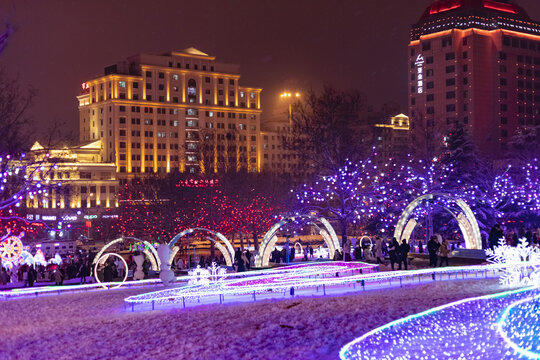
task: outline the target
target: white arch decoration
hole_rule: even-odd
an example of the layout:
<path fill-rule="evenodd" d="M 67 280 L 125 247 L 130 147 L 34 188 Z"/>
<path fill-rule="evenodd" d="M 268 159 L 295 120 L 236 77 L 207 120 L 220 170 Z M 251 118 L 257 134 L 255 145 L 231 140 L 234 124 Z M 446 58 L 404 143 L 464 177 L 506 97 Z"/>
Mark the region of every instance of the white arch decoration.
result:
<path fill-rule="evenodd" d="M 196 231 L 200 231 L 207 232 L 213 236 L 207 236 L 206 239 L 214 242 L 217 248 L 223 255 L 227 266 L 233 266 L 233 261 L 235 252 L 233 247 L 229 240 L 225 236 L 218 232 L 213 231 L 205 228 L 192 228 L 183 231 L 175 236 L 169 243 L 168 245 L 172 252 L 170 260 L 171 264 L 179 249 L 176 245 L 175 247 L 176 242 L 186 235 L 190 234 Z M 225 246 L 216 240 L 216 238 L 222 241 L 225 245 Z"/>
<path fill-rule="evenodd" d="M 147 241 L 132 237 L 121 237 L 110 242 L 105 245 L 95 256 L 92 265 L 96 264 L 105 251 L 110 247 L 116 244 L 124 242 L 125 240 L 129 240 L 142 243 L 146 246 L 143 252 L 149 260 L 151 264 L 152 269 L 157 272 L 161 271 L 160 270 L 161 262 L 155 248 L 152 244 Z"/>
<path fill-rule="evenodd" d="M 338 239 L 335 231 L 331 224 L 323 217 L 318 217 L 311 215 L 300 215 L 296 216 L 287 217 L 278 222 L 271 227 L 268 232 L 264 235 L 263 240 L 259 248 L 258 254 L 255 259 L 255 267 L 263 267 L 268 266 L 271 252 L 278 239 L 276 235 L 277 231 L 284 225 L 290 222 L 298 220 L 314 225 L 318 230 L 324 241 L 328 245 L 330 259 L 336 250 L 341 250 L 341 246 Z M 316 222 L 322 223 L 323 227 L 317 226 Z"/>
<path fill-rule="evenodd" d="M 416 207 L 424 200 L 431 200 L 437 197 L 444 198 L 451 201 L 457 205 L 461 211 L 461 212 L 456 215 L 453 211 L 445 207 L 446 210 L 452 214 L 457 221 L 465 240 L 466 248 L 471 249 L 482 249 L 482 245 L 479 227 L 476 219 L 471 209 L 462 199 L 458 199 L 448 194 L 442 193 L 433 193 L 420 196 L 414 200 L 406 207 L 397 223 L 394 236 L 399 241 L 402 239 L 409 239 L 412 232 L 416 224 L 416 220 L 409 218 Z"/>

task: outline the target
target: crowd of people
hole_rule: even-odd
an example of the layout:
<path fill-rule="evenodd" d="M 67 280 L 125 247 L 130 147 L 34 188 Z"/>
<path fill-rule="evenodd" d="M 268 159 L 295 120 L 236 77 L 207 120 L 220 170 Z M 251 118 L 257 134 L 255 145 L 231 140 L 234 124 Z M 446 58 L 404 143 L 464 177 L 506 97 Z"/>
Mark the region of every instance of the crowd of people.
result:
<path fill-rule="evenodd" d="M 62 260 L 61 264 L 50 263 L 46 265 L 41 264 L 34 266 L 28 264 L 16 265 L 10 268 L 0 267 L 0 285 L 10 285 L 15 286 L 32 287 L 38 282 L 53 282 L 57 285 L 62 285 L 67 280 L 76 278 L 80 278 L 80 283 L 86 283 L 91 274 L 89 263 L 89 255 L 81 255 L 77 256 L 67 257 Z"/>

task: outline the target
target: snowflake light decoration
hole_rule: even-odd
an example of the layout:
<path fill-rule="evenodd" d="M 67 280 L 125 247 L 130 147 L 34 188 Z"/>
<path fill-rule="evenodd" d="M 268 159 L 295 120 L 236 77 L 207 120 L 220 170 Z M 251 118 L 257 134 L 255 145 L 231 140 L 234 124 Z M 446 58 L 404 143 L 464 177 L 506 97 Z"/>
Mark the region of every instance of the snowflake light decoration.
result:
<path fill-rule="evenodd" d="M 504 238 L 501 238 L 498 245 L 493 250 L 489 249 L 485 250 L 488 261 L 495 264 L 505 265 L 503 272 L 500 279 L 501 284 L 506 285 L 521 285 L 525 286 L 529 285 L 540 284 L 540 248 L 529 245 L 526 238 L 520 238 L 517 247 L 509 246 Z"/>

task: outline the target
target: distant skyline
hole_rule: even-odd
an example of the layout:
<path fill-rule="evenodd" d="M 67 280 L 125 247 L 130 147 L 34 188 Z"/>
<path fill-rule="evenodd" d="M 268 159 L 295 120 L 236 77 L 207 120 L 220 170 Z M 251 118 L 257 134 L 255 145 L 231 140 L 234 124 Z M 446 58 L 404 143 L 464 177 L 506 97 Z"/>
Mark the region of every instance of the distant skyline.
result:
<path fill-rule="evenodd" d="M 38 132 L 43 131 L 56 119 L 67 122 L 69 130 L 78 138 L 78 113 L 76 97 L 79 93 L 81 83 L 103 73 L 103 68 L 136 53 L 163 53 L 193 46 L 215 57 L 221 62 L 240 64 L 242 85 L 263 87 L 263 110 L 270 113 L 281 92 L 291 83 L 303 88 L 317 88 L 326 83 L 341 89 L 355 88 L 365 94 L 366 104 L 377 108 L 386 102 L 397 102 L 406 113 L 407 95 L 407 49 L 410 28 L 419 18 L 431 0 L 400 1 L 396 0 L 343 0 L 338 2 L 293 0 L 222 1 L 202 0 L 195 2 L 155 0 L 112 1 L 108 0 L 78 1 L 0 0 L 0 34 L 8 21 L 15 29 L 0 57 L 0 65 L 10 74 L 19 78 L 22 84 L 34 86 L 38 93 L 31 111 Z M 513 1 L 523 7 L 533 20 L 540 20 L 540 2 L 536 0 Z"/>

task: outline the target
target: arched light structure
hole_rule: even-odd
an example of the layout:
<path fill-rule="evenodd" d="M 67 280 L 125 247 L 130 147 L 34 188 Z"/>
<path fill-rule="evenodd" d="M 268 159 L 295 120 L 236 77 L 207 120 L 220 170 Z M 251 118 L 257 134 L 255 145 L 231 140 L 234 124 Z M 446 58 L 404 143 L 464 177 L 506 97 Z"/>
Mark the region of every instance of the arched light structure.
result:
<path fill-rule="evenodd" d="M 341 246 L 338 239 L 335 231 L 331 224 L 323 217 L 317 217 L 313 215 L 298 215 L 284 218 L 272 226 L 268 232 L 264 236 L 255 260 L 255 267 L 265 267 L 269 265 L 269 261 L 272 250 L 278 239 L 276 235 L 280 228 L 286 224 L 298 221 L 304 224 L 309 224 L 314 225 L 328 247 L 330 259 L 336 250 L 341 250 Z M 323 224 L 321 228 L 317 223 Z"/>
<path fill-rule="evenodd" d="M 409 239 L 417 223 L 415 219 L 410 218 L 413 212 L 423 201 L 430 200 L 437 198 L 442 198 L 456 205 L 460 209 L 457 211 L 445 206 L 444 209 L 450 213 L 456 220 L 464 237 L 467 249 L 482 249 L 482 244 L 479 227 L 476 219 L 471 209 L 463 200 L 444 193 L 433 193 L 420 196 L 410 203 L 403 212 L 398 222 L 393 236 L 399 241 L 402 239 Z"/>
<path fill-rule="evenodd" d="M 121 243 L 125 241 L 130 241 L 139 242 L 145 245 L 145 249 L 142 252 L 146 255 L 150 262 L 153 271 L 158 272 L 160 271 L 160 267 L 161 263 L 159 257 L 155 248 L 150 242 L 136 238 L 132 237 L 121 237 L 110 242 L 105 245 L 96 255 L 92 264 L 97 264 L 98 260 L 105 252 L 108 249 L 114 245 Z"/>
<path fill-rule="evenodd" d="M 180 248 L 175 246 L 176 242 L 186 235 L 194 233 L 196 231 L 207 232 L 211 236 L 207 236 L 206 239 L 214 243 L 217 248 L 223 255 L 227 266 L 233 266 L 234 253 L 234 249 L 231 243 L 225 236 L 218 232 L 213 231 L 205 228 L 192 228 L 183 231 L 175 236 L 169 243 L 168 245 L 172 252 L 170 262 L 171 264 Z M 218 240 L 224 243 L 224 245 L 217 241 Z"/>

